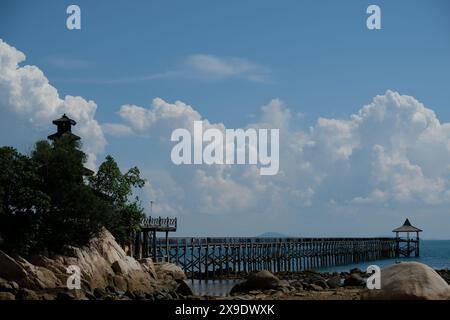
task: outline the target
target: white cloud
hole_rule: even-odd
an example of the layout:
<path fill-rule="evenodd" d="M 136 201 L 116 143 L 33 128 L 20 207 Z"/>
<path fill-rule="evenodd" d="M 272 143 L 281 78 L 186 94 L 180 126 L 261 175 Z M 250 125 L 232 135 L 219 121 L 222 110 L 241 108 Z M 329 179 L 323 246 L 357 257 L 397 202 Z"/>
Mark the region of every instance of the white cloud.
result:
<path fill-rule="evenodd" d="M 195 54 L 187 57 L 186 60 L 186 65 L 190 68 L 193 73 L 206 78 L 215 79 L 221 79 L 233 77 L 238 77 L 257 82 L 267 83 L 271 82 L 270 73 L 268 69 L 245 59 L 239 58 L 227 58 L 204 54 Z"/>
<path fill-rule="evenodd" d="M 67 96 L 63 98 L 60 97 L 56 88 L 49 84 L 48 80 L 44 74 L 38 67 L 29 65 L 19 66 L 26 58 L 24 54 L 0 39 L 0 107 L 11 112 L 22 119 L 26 119 L 34 129 L 50 128 L 51 121 L 65 113 L 77 121 L 79 125 L 74 129 L 79 132 L 79 135 L 87 138 L 82 140 L 84 149 L 88 156 L 88 167 L 94 168 L 97 155 L 102 152 L 106 144 L 102 129 L 95 119 L 95 114 L 97 106 L 94 101 L 88 101 L 81 97 L 77 96 Z"/>
<path fill-rule="evenodd" d="M 182 208 L 180 214 L 208 213 L 236 218 L 243 214 L 267 222 L 275 216 L 280 219 L 295 216 L 294 212 L 314 212 L 322 210 L 322 215 L 348 213 L 347 217 L 354 217 L 356 213 L 364 215 L 378 208 L 394 212 L 403 217 L 405 211 L 418 204 L 438 208 L 450 204 L 450 148 L 450 126 L 439 122 L 434 112 L 412 97 L 388 90 L 384 95 L 376 96 L 373 101 L 346 119 L 335 119 L 319 118 L 316 124 L 307 130 L 294 125 L 297 119 L 281 100 L 275 98 L 262 108 L 259 120 L 247 126 L 259 128 L 280 128 L 280 170 L 278 175 L 271 177 L 260 176 L 255 166 L 166 166 L 163 170 L 173 183 L 160 188 L 155 180 L 152 188 L 159 190 L 160 202 L 170 203 L 172 208 Z M 134 131 L 162 141 L 161 149 L 169 155 L 172 144 L 168 140 L 171 130 L 181 127 L 191 128 L 193 120 L 201 120 L 202 116 L 191 106 L 179 101 L 172 104 L 157 97 L 150 108 L 134 106 L 123 106 L 119 113 Z M 224 125 L 211 123 L 204 119 L 206 125 L 224 129 Z"/>
<path fill-rule="evenodd" d="M 133 130 L 128 126 L 122 124 L 114 123 L 105 123 L 101 125 L 101 126 L 105 134 L 106 134 L 117 137 L 129 136 L 133 134 Z"/>
<path fill-rule="evenodd" d="M 209 122 L 193 107 L 181 101 L 167 102 L 160 98 L 154 98 L 149 108 L 130 104 L 121 107 L 118 113 L 124 123 L 108 123 L 100 126 L 95 118 L 96 104 L 81 97 L 67 96 L 62 98 L 38 67 L 19 65 L 26 59 L 24 54 L 0 40 L 0 111 L 11 112 L 19 119 L 28 121 L 30 130 L 44 129 L 51 133 L 51 121 L 65 112 L 77 121 L 76 131 L 83 138 L 84 148 L 89 155 L 90 166 L 94 165 L 96 156 L 102 152 L 106 144 L 104 132 L 113 136 L 139 135 L 160 143 L 157 153 L 167 158 L 147 166 L 147 161 L 156 151 L 141 147 L 138 154 L 129 155 L 151 182 L 145 188 L 146 198 L 156 201 L 155 214 L 166 214 L 193 217 L 200 214 L 203 218 L 211 216 L 221 221 L 213 232 L 251 224 L 265 227 L 271 231 L 277 226 L 285 228 L 286 232 L 307 234 L 312 227 L 330 230 L 338 223 L 347 236 L 354 233 L 355 219 L 365 222 L 398 215 L 400 221 L 406 213 L 425 220 L 428 215 L 444 216 L 450 203 L 450 123 L 441 123 L 434 112 L 416 99 L 393 91 L 374 97 L 372 101 L 345 119 L 319 118 L 311 128 L 300 128 L 301 119 L 279 99 L 269 101 L 247 127 L 280 129 L 280 170 L 276 176 L 261 176 L 256 166 L 228 165 L 175 166 L 170 161 L 170 150 L 173 145 L 169 140 L 172 129 L 181 128 L 192 130 L 193 121 L 202 120 L 205 128 L 213 127 L 225 131 L 225 124 Z M 258 68 L 241 61 L 199 55 L 189 61 L 191 70 L 213 78 L 234 77 L 251 78 L 250 74 L 258 74 Z M 148 152 L 147 158 L 141 153 Z"/>
<path fill-rule="evenodd" d="M 49 65 L 57 68 L 66 69 L 82 69 L 90 67 L 94 64 L 89 61 L 72 57 L 52 55 L 53 56 L 48 56 L 45 60 L 45 62 Z"/>

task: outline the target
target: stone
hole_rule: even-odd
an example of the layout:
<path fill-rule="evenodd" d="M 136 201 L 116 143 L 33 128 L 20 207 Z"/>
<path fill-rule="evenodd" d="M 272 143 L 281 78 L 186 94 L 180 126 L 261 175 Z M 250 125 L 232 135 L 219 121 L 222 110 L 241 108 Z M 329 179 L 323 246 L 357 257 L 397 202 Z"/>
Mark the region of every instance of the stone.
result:
<path fill-rule="evenodd" d="M 71 300 L 75 300 L 75 296 L 71 293 L 66 291 L 63 291 L 58 293 L 56 299 L 59 300 L 65 300 L 63 301 Z"/>
<path fill-rule="evenodd" d="M 190 285 L 183 280 L 179 280 L 177 281 L 178 285 L 176 292 L 177 294 L 185 296 L 189 296 L 194 295 L 193 291 Z"/>
<path fill-rule="evenodd" d="M 323 291 L 323 288 L 321 286 L 314 284 L 307 284 L 306 289 L 306 290 L 313 291 Z"/>
<path fill-rule="evenodd" d="M 94 298 L 101 299 L 104 295 L 105 297 L 106 293 L 105 289 L 98 287 L 100 288 L 95 288 L 93 292 L 93 295 L 96 297 Z"/>
<path fill-rule="evenodd" d="M 264 290 L 277 289 L 284 286 L 285 287 L 290 286 L 288 282 L 282 282 L 275 276 L 267 270 L 263 270 L 256 273 L 253 273 L 248 276 L 246 281 L 237 284 L 231 289 L 230 294 L 234 295 L 241 292 L 248 292 L 253 290 L 264 291 Z"/>
<path fill-rule="evenodd" d="M 156 273 L 160 274 L 161 275 L 168 275 L 174 279 L 175 280 L 185 280 L 186 276 L 183 270 L 178 266 L 172 263 L 159 263 L 154 265 L 155 267 Z"/>
<path fill-rule="evenodd" d="M 2 251 L 0 249 L 0 277 L 9 280 L 21 279 L 27 276 L 27 273 L 25 269 L 14 259 Z"/>
<path fill-rule="evenodd" d="M 361 274 L 363 273 L 361 269 L 357 268 L 354 268 L 350 270 L 350 274 L 356 273 Z"/>
<path fill-rule="evenodd" d="M 13 287 L 10 282 L 4 279 L 0 278 L 0 292 L 13 292 L 16 290 Z"/>
<path fill-rule="evenodd" d="M 319 286 L 323 289 L 327 289 L 329 288 L 326 281 L 324 280 L 318 280 L 316 281 L 312 284 Z"/>
<path fill-rule="evenodd" d="M 304 286 L 303 282 L 299 280 L 295 280 L 297 281 L 293 281 L 291 284 L 292 286 L 298 290 L 303 290 Z"/>
<path fill-rule="evenodd" d="M 254 273 L 253 273 L 249 275 L 245 284 L 248 290 L 261 290 L 274 289 L 278 287 L 280 283 L 280 280 L 270 272 L 266 270 L 265 270 Z"/>
<path fill-rule="evenodd" d="M 386 267 L 381 270 L 381 289 L 366 290 L 362 295 L 362 299 L 402 300 L 445 300 L 450 299 L 450 287 L 446 281 L 434 270 L 430 267 L 424 264 L 417 262 L 401 262 L 403 263 L 394 264 Z"/>
<path fill-rule="evenodd" d="M 31 290 L 25 288 L 21 288 L 16 295 L 15 299 L 16 298 L 18 300 L 39 300 L 39 298 L 35 292 Z"/>
<path fill-rule="evenodd" d="M 155 265 L 149 257 L 138 261 L 126 254 L 108 230 L 104 229 L 95 238 L 91 239 L 87 245 L 82 247 L 66 246 L 61 253 L 50 258 L 43 255 L 34 255 L 27 260 L 19 256 L 9 255 L 0 250 L 0 291 L 18 293 L 19 287 L 39 292 L 53 292 L 47 289 L 64 289 L 69 275 L 66 271 L 67 266 L 74 265 L 80 268 L 81 274 L 81 285 L 82 291 L 93 292 L 91 297 L 102 298 L 106 295 L 105 288 L 109 287 L 109 291 L 115 295 L 122 295 L 125 291 L 138 292 L 137 297 L 144 295 L 154 296 L 156 287 L 160 290 L 165 290 L 167 295 L 171 292 L 174 294 L 179 286 L 177 282 L 186 278 L 185 274 L 179 266 L 169 263 Z M 26 297 L 27 293 L 21 292 L 19 297 Z M 79 297 L 74 297 L 84 299 L 86 296 Z"/>
<path fill-rule="evenodd" d="M 358 287 L 365 286 L 366 284 L 365 280 L 358 274 L 356 273 L 351 273 L 349 277 L 344 280 L 344 286 L 346 287 L 351 286 Z"/>
<path fill-rule="evenodd" d="M 126 292 L 128 288 L 127 281 L 123 276 L 119 275 L 115 275 L 113 279 L 115 289 L 116 287 L 118 291 Z"/>
<path fill-rule="evenodd" d="M 141 265 L 144 271 L 148 272 L 153 279 L 158 279 L 158 276 L 155 269 L 155 266 L 152 259 L 150 258 L 142 258 L 144 259 L 140 259 L 139 262 Z"/>
<path fill-rule="evenodd" d="M 0 300 L 15 300 L 15 295 L 10 292 L 0 292 Z"/>
<path fill-rule="evenodd" d="M 336 276 L 333 277 L 327 280 L 327 283 L 328 287 L 333 289 L 338 288 L 342 286 L 341 282 L 341 278 Z"/>

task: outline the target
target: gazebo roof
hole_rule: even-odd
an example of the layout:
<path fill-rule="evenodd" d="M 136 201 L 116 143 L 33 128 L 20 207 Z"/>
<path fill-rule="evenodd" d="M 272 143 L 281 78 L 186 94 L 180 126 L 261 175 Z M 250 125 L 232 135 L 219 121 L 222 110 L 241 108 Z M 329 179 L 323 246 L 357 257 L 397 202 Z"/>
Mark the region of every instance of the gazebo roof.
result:
<path fill-rule="evenodd" d="M 403 225 L 393 230 L 392 232 L 422 232 L 422 230 L 416 227 L 412 226 L 409 220 L 410 219 L 406 219 Z"/>

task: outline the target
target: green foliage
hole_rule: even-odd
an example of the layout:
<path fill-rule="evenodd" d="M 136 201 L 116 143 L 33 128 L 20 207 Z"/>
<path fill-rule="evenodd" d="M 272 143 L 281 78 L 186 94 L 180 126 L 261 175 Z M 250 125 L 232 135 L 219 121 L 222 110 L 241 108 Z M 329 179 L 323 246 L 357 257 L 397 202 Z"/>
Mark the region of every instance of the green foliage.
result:
<path fill-rule="evenodd" d="M 51 143 L 44 141 L 38 141 L 30 157 L 21 154 L 11 147 L 0 147 L 0 165 L 2 169 L 0 173 L 0 234 L 2 239 L 0 250 L 27 255 L 33 252 L 45 250 L 58 251 L 65 245 L 84 245 L 104 227 L 108 228 L 121 243 L 129 243 L 132 235 L 138 228 L 144 212 L 137 197 L 130 201 L 134 188 L 141 188 L 145 182 L 140 176 L 139 169 L 134 167 L 123 175 L 113 158 L 108 156 L 99 169 L 98 173 L 88 179 L 83 178 L 90 172 L 84 167 L 86 156 L 81 150 L 79 142 L 64 136 Z"/>
<path fill-rule="evenodd" d="M 91 187 L 104 197 L 105 201 L 113 208 L 111 219 L 107 222 L 107 227 L 121 244 L 126 244 L 131 242 L 133 234 L 139 230 L 139 224 L 144 216 L 143 210 L 137 197 L 131 201 L 130 199 L 134 188 L 142 188 L 146 181 L 140 177 L 140 172 L 137 167 L 133 167 L 124 174 L 122 174 L 115 160 L 109 154 L 100 166 L 97 174 L 89 179 Z"/>
<path fill-rule="evenodd" d="M 8 251 L 28 253 L 31 249 L 37 245 L 42 216 L 46 214 L 49 210 L 50 204 L 50 197 L 39 189 L 39 177 L 34 163 L 27 157 L 17 152 L 14 148 L 8 147 L 2 147 L 0 150 L 0 166 L 2 169 L 0 172 L 0 233 L 4 241 L 3 248 Z"/>

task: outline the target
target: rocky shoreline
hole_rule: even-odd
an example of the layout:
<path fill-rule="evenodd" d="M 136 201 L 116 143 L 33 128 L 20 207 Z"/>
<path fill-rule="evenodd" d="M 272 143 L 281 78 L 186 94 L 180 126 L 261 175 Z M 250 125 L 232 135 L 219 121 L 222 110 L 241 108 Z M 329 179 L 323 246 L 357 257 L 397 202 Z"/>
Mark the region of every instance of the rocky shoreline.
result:
<path fill-rule="evenodd" d="M 186 300 L 218 300 L 223 299 L 246 300 L 338 300 L 381 299 L 397 298 L 402 299 L 416 298 L 421 299 L 450 299 L 450 273 L 448 269 L 434 270 L 427 266 L 416 262 L 399 263 L 384 268 L 381 272 L 381 283 L 384 289 L 367 292 L 366 283 L 369 274 L 359 269 L 353 269 L 348 272 L 321 272 L 310 270 L 292 273 L 281 273 L 276 276 L 265 270 L 249 274 L 238 284 L 234 286 L 228 296 L 195 295 L 190 286 L 182 269 L 172 263 L 155 263 L 149 258 L 137 260 L 126 255 L 109 231 L 105 230 L 85 247 L 66 247 L 64 254 L 50 256 L 36 255 L 26 259 L 0 251 L 0 300 Z M 80 289 L 71 289 L 67 288 L 67 280 L 71 274 L 66 271 L 69 266 L 77 266 L 80 271 Z"/>
<path fill-rule="evenodd" d="M 189 286 L 184 282 L 185 274 L 178 266 L 168 263 L 155 263 L 149 258 L 137 260 L 126 255 L 124 251 L 117 243 L 112 235 L 105 229 L 97 238 L 91 240 L 89 245 L 80 248 L 74 247 L 66 247 L 63 254 L 51 256 L 37 255 L 25 259 L 19 256 L 6 254 L 0 250 L 0 300 L 91 300 L 95 299 L 110 300 L 121 300 L 140 299 L 155 300 L 182 299 L 193 294 Z M 70 265 L 80 268 L 80 289 L 68 289 L 67 282 L 70 275 L 67 269 Z"/>

